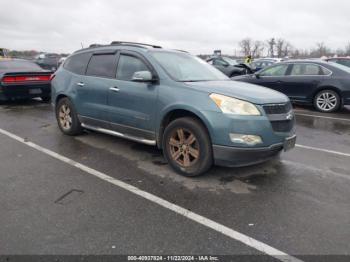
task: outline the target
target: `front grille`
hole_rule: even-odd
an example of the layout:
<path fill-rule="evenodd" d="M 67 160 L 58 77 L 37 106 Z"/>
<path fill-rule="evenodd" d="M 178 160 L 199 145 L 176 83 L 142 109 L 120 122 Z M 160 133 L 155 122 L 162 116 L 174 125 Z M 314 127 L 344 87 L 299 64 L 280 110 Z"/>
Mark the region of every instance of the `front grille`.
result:
<path fill-rule="evenodd" d="M 280 104 L 268 104 L 263 106 L 264 109 L 266 114 L 270 121 L 272 128 L 274 132 L 291 132 L 293 129 L 295 122 L 294 116 L 293 114 L 291 119 L 286 118 L 292 113 L 292 105 L 289 101 L 288 103 Z"/>
<path fill-rule="evenodd" d="M 276 114 L 284 114 L 288 113 L 292 110 L 292 106 L 290 102 L 283 104 L 274 104 L 264 105 L 263 107 L 267 115 Z"/>
<path fill-rule="evenodd" d="M 292 120 L 286 120 L 282 121 L 271 121 L 272 129 L 273 127 L 274 132 L 288 132 L 292 131 L 294 125 L 294 121 Z"/>

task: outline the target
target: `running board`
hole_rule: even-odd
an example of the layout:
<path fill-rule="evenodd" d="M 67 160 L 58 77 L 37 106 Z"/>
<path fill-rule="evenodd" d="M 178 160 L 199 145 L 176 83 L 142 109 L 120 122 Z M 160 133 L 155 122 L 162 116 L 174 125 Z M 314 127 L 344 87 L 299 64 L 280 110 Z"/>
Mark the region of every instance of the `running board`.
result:
<path fill-rule="evenodd" d="M 138 142 L 149 145 L 153 145 L 154 146 L 156 145 L 156 141 L 154 140 L 149 140 L 132 136 L 124 134 L 107 129 L 92 126 L 81 123 L 82 127 L 87 129 L 115 136 Z"/>

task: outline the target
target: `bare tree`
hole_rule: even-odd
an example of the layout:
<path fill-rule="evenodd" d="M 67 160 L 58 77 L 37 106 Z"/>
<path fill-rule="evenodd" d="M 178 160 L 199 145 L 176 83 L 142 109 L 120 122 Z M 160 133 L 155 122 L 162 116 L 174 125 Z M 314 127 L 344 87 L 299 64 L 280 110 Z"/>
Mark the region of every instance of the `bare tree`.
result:
<path fill-rule="evenodd" d="M 246 38 L 242 40 L 239 43 L 239 45 L 241 49 L 241 53 L 245 56 L 252 55 L 252 40 L 250 38 Z"/>
<path fill-rule="evenodd" d="M 276 45 L 277 57 L 283 57 L 285 42 L 285 40 L 280 38 L 280 39 L 277 40 Z"/>
<path fill-rule="evenodd" d="M 346 45 L 344 55 L 346 56 L 350 56 L 350 42 Z"/>
<path fill-rule="evenodd" d="M 254 42 L 251 54 L 254 57 L 260 57 L 262 54 L 264 50 L 264 46 L 263 42 L 257 40 L 257 41 Z"/>
<path fill-rule="evenodd" d="M 275 38 L 270 38 L 272 39 L 267 40 L 268 50 L 268 56 L 273 57 L 274 57 L 274 52 L 276 43 Z"/>
<path fill-rule="evenodd" d="M 290 55 L 292 47 L 290 43 L 285 40 L 281 38 L 277 40 L 276 45 L 276 49 L 277 57 L 285 57 Z"/>
<path fill-rule="evenodd" d="M 320 57 L 325 56 L 327 56 L 330 52 L 329 50 L 323 42 L 320 42 L 316 44 L 316 51 L 315 49 L 313 53 L 312 51 L 312 55 Z"/>

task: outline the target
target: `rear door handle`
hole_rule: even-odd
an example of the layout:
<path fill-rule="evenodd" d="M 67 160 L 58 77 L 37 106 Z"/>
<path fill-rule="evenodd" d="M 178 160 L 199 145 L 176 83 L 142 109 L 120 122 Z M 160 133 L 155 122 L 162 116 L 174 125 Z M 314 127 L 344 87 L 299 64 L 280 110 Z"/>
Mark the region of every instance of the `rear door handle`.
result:
<path fill-rule="evenodd" d="M 119 88 L 115 87 L 111 87 L 108 89 L 114 92 L 118 92 L 121 90 Z"/>
<path fill-rule="evenodd" d="M 81 82 L 78 82 L 77 85 L 82 87 L 85 86 L 85 83 Z"/>

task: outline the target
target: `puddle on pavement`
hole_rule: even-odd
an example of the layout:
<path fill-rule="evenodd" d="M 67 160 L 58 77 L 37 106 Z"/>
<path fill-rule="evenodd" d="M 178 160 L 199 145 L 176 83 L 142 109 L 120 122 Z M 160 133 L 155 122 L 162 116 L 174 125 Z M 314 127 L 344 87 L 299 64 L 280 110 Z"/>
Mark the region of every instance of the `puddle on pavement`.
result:
<path fill-rule="evenodd" d="M 343 121 L 339 120 L 335 121 L 331 119 L 320 118 L 316 118 L 304 116 L 301 116 L 297 115 L 297 123 L 298 125 L 316 130 L 328 131 L 332 133 L 340 135 L 344 135 L 345 134 L 350 135 L 350 121 Z"/>
<path fill-rule="evenodd" d="M 135 143 L 130 141 L 109 136 L 92 132 L 89 132 L 89 135 L 85 136 L 76 137 L 77 140 L 93 147 L 106 150 L 113 154 L 127 158 L 129 160 L 136 162 L 137 167 L 152 175 L 157 176 L 162 179 L 170 179 L 175 182 L 182 184 L 186 188 L 191 190 L 196 189 L 204 189 L 212 192 L 219 193 L 223 190 L 228 190 L 236 194 L 248 194 L 253 192 L 258 189 L 258 186 L 263 185 L 269 180 L 280 173 L 278 170 L 280 163 L 277 161 L 272 161 L 252 167 L 236 168 L 213 167 L 206 175 L 193 178 L 188 178 L 177 174 L 167 165 L 166 160 L 162 157 L 162 152 L 155 147 Z"/>

